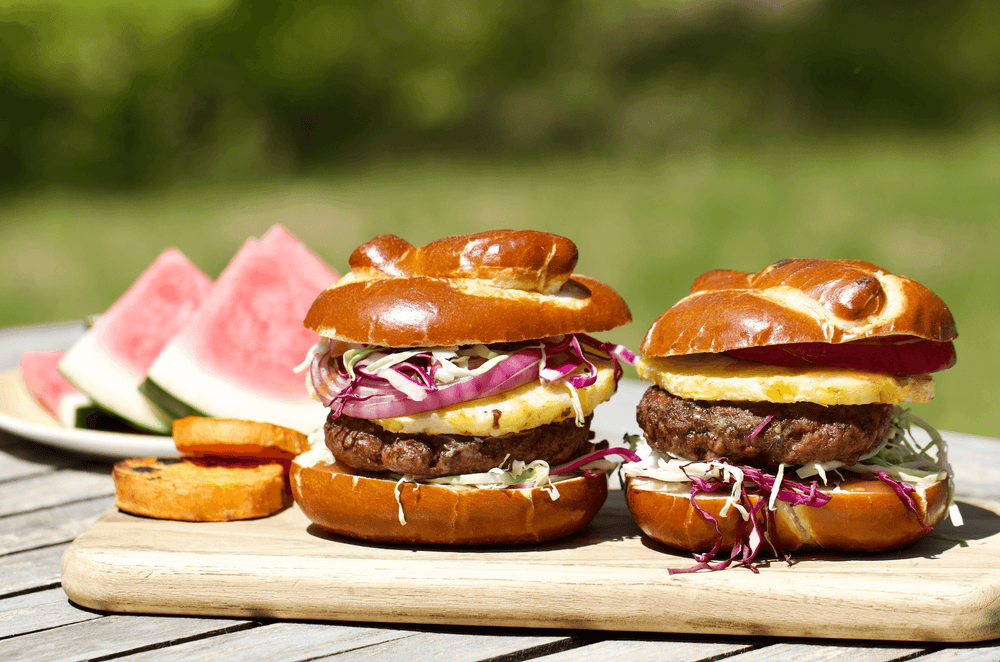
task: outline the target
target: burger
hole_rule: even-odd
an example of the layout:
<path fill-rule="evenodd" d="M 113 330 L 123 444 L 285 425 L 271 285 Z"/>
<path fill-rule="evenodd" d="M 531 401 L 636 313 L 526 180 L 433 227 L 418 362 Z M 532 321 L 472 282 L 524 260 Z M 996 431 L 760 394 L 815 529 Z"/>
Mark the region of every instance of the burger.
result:
<path fill-rule="evenodd" d="M 350 272 L 317 297 L 303 323 L 322 337 L 303 365 L 310 391 L 329 408 L 329 416 L 314 448 L 295 459 L 290 472 L 294 498 L 316 526 L 342 536 L 378 542 L 441 545 L 500 545 L 539 542 L 568 535 L 587 525 L 607 498 L 607 471 L 615 467 L 615 450 L 595 441 L 589 427 L 595 406 L 613 396 L 622 373 L 619 360 L 634 361 L 634 355 L 622 346 L 602 342 L 588 335 L 630 323 L 630 310 L 618 294 L 600 281 L 573 273 L 578 257 L 576 246 L 566 238 L 544 232 L 504 230 L 445 238 L 417 248 L 395 235 L 381 235 L 357 248 L 350 257 Z"/>
<path fill-rule="evenodd" d="M 752 562 L 761 555 L 788 559 L 797 550 L 886 551 L 910 545 L 929 533 L 950 511 L 954 522 L 961 523 L 953 499 L 945 446 L 940 434 L 900 404 L 928 402 L 934 394 L 932 373 L 955 365 L 955 323 L 944 301 L 919 283 L 862 261 L 785 259 L 753 274 L 730 270 L 709 271 L 696 279 L 688 295 L 656 319 L 644 338 L 636 366 L 640 377 L 653 383 L 640 399 L 636 417 L 649 449 L 644 460 L 623 465 L 628 507 L 641 530 L 657 542 L 694 553 L 696 565 L 674 571 L 716 570 L 739 563 L 756 570 Z"/>

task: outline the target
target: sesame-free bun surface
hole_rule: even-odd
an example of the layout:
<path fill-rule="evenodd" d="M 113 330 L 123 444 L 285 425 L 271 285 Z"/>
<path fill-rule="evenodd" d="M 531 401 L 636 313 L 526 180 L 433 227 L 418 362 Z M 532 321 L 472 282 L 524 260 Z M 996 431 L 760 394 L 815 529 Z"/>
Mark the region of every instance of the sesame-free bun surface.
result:
<path fill-rule="evenodd" d="M 611 288 L 597 280 L 573 273 L 577 256 L 575 244 L 560 236 L 534 231 L 500 230 L 446 238 L 418 248 L 393 235 L 382 235 L 356 249 L 351 257 L 351 272 L 319 295 L 304 320 L 305 326 L 323 336 L 354 343 L 374 344 L 389 347 L 442 346 L 479 343 L 514 342 L 571 333 L 602 332 L 631 322 L 631 314 L 623 299 Z"/>
<path fill-rule="evenodd" d="M 567 536 L 585 527 L 597 513 L 607 496 L 607 480 L 604 474 L 593 477 L 579 477 L 557 483 L 559 498 L 554 500 L 545 489 L 494 489 L 414 483 L 398 483 L 394 480 L 359 475 L 332 459 L 317 461 L 301 456 L 291 464 L 291 485 L 295 500 L 309 519 L 322 528 L 342 536 L 376 542 L 460 546 L 489 546 L 537 543 Z"/>
<path fill-rule="evenodd" d="M 776 527 L 771 532 L 783 552 L 817 549 L 872 552 L 893 550 L 915 543 L 929 533 L 920 524 L 920 520 L 933 529 L 947 514 L 949 495 L 947 478 L 924 487 L 918 486 L 914 494 L 921 520 L 903 503 L 892 488 L 877 478 L 850 478 L 840 482 L 830 501 L 821 507 L 794 506 L 778 501 L 775 516 Z M 665 483 L 630 477 L 627 481 L 627 504 L 634 519 L 642 531 L 651 538 L 672 547 L 689 551 L 704 552 L 712 549 L 719 535 L 713 523 L 703 518 L 692 505 L 688 497 L 689 483 Z M 735 508 L 730 508 L 725 517 L 720 516 L 727 492 L 699 494 L 696 503 L 718 520 L 723 537 L 721 558 L 725 558 L 736 542 L 741 516 Z M 820 491 L 829 492 L 831 488 L 822 487 Z M 752 496 L 754 504 L 761 497 Z"/>
<path fill-rule="evenodd" d="M 743 348 L 796 343 L 845 343 L 858 340 L 902 336 L 949 343 L 957 334 L 953 317 L 944 302 L 926 287 L 906 277 L 891 274 L 871 263 L 852 260 L 815 260 L 789 259 L 777 262 L 754 274 L 729 270 L 710 271 L 697 278 L 689 294 L 659 317 L 648 330 L 640 349 L 644 356 L 662 357 L 701 353 L 719 353 Z"/>

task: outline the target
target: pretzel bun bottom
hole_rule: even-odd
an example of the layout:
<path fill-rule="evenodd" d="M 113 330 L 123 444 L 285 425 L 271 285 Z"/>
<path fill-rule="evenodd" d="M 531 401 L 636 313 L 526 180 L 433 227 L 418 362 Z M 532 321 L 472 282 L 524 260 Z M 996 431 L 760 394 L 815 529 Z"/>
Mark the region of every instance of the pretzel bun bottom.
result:
<path fill-rule="evenodd" d="M 339 462 L 318 461 L 307 465 L 294 460 L 290 468 L 293 497 L 308 518 L 318 526 L 342 536 L 376 542 L 412 544 L 470 546 L 507 545 L 544 542 L 567 536 L 587 526 L 597 513 L 607 497 L 607 480 L 603 474 L 596 477 L 579 477 L 557 483 L 558 498 L 554 499 L 544 489 L 484 489 L 470 487 L 404 483 L 397 486 L 397 481 L 357 475 Z M 400 510 L 406 523 L 400 522 Z"/>
<path fill-rule="evenodd" d="M 889 485 L 876 478 L 851 478 L 837 483 L 820 489 L 832 495 L 831 500 L 822 507 L 794 506 L 778 501 L 775 516 L 775 528 L 771 533 L 776 537 L 779 549 L 785 552 L 800 550 L 829 550 L 875 552 L 894 550 L 913 544 L 928 534 L 919 521 L 932 528 L 939 524 L 947 513 L 949 494 L 947 478 L 926 486 L 918 486 L 913 494 L 920 517 L 920 521 Z M 636 523 L 647 536 L 668 546 L 692 552 L 709 552 L 715 545 L 719 535 L 714 524 L 701 516 L 688 497 L 689 483 L 666 483 L 630 477 L 627 481 L 627 504 Z M 697 504 L 717 520 L 723 536 L 722 550 L 730 549 L 737 543 L 742 517 L 736 509 L 730 508 L 725 517 L 720 515 L 729 492 L 704 493 L 697 497 Z M 762 549 L 766 552 L 771 548 L 765 543 Z M 756 503 L 759 497 L 751 496 L 751 502 Z"/>

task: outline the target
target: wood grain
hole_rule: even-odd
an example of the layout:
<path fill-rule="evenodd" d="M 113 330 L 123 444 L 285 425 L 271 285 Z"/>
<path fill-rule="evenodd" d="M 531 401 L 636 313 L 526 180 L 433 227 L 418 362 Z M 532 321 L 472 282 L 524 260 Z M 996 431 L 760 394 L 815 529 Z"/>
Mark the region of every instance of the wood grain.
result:
<path fill-rule="evenodd" d="M 319 650 L 325 656 L 358 649 L 368 650 L 387 641 L 416 636 L 413 632 L 385 628 L 357 627 L 327 624 L 278 622 L 228 633 L 218 636 L 177 643 L 165 649 L 159 648 L 130 655 L 123 658 L 132 662 L 155 660 L 159 662 L 215 662 L 219 660 L 238 660 L 253 659 L 270 661 L 316 659 Z"/>
<path fill-rule="evenodd" d="M 103 617 L 99 614 L 81 609 L 71 604 L 62 588 L 53 588 L 28 593 L 5 599 L 0 601 L 0 639 L 25 634 Z"/>
<path fill-rule="evenodd" d="M 669 576 L 667 568 L 689 566 L 692 562 L 645 541 L 631 521 L 619 492 L 613 492 L 597 520 L 579 536 L 544 546 L 493 550 L 413 549 L 364 544 L 323 536 L 295 507 L 267 519 L 224 523 L 183 523 L 139 518 L 111 510 L 74 543 L 63 559 L 63 586 L 72 599 L 85 606 L 110 611 L 452 625 L 568 628 L 714 634 L 941 641 L 976 641 L 997 637 L 1000 630 L 1000 505 L 989 509 L 963 504 L 967 522 L 960 534 L 970 541 L 966 548 L 949 539 L 929 538 L 902 552 L 857 558 L 825 554 L 801 555 L 793 566 L 774 561 L 756 575 L 741 567 L 723 572 Z"/>
<path fill-rule="evenodd" d="M 0 597 L 11 595 L 24 591 L 48 588 L 58 584 L 60 580 L 60 560 L 68 547 L 67 543 L 3 556 L 0 562 L 0 571 L 2 571 L 2 583 L 0 583 Z"/>
<path fill-rule="evenodd" d="M 70 542 L 96 521 L 114 502 L 114 496 L 106 496 L 28 512 L 23 514 L 5 517 L 0 517 L 0 555 L 33 549 L 55 544 Z"/>
<path fill-rule="evenodd" d="M 626 640 L 602 641 L 536 658 L 544 662 L 592 662 L 596 660 L 673 660 L 732 659 L 730 655 L 753 648 L 752 644 L 722 643 L 696 641 Z"/>
<path fill-rule="evenodd" d="M 0 484 L 0 517 L 62 504 L 72 500 L 79 500 L 103 497 L 114 495 L 114 483 L 110 473 L 101 473 L 68 469 L 59 473 L 58 480 L 53 480 L 45 474 Z"/>
<path fill-rule="evenodd" d="M 3 651 L 5 660 L 29 660 L 36 662 L 86 660 L 108 656 L 117 656 L 120 652 L 161 645 L 166 642 L 225 633 L 233 628 L 254 626 L 244 622 L 222 619 L 208 619 L 200 618 L 178 619 L 159 616 L 137 616 L 131 617 L 111 616 L 24 635 L 6 642 Z"/>
<path fill-rule="evenodd" d="M 767 647 L 749 651 L 727 658 L 727 662 L 786 662 L 791 659 L 800 662 L 884 662 L 913 659 L 926 649 L 889 645 L 875 647 L 838 642 L 833 645 L 820 644 L 805 642 L 780 642 Z M 921 662 L 926 658 L 920 657 Z"/>

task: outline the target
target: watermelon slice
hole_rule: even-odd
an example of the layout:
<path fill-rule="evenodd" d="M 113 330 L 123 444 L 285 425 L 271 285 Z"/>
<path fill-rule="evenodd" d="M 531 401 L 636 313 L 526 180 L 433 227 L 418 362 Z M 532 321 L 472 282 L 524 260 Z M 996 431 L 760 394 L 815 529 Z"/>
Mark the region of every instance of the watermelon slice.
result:
<path fill-rule="evenodd" d="M 20 370 L 23 383 L 33 399 L 63 427 L 124 431 L 135 429 L 122 419 L 106 412 L 96 405 L 89 397 L 82 393 L 66 380 L 58 370 L 58 362 L 66 353 L 62 350 L 32 351 L 23 353 L 20 360 Z"/>
<path fill-rule="evenodd" d="M 178 249 L 171 248 L 164 251 L 129 288 L 70 349 L 59 363 L 59 369 L 65 377 L 97 404 L 142 428 L 161 433 L 170 433 L 172 417 L 147 399 L 138 389 L 149 367 L 169 340 L 193 313 L 212 286 L 212 280 L 190 262 Z"/>
<path fill-rule="evenodd" d="M 58 362 L 65 355 L 65 351 L 42 351 L 26 352 L 21 356 L 20 365 L 21 376 L 26 388 L 36 402 L 64 427 L 76 427 L 79 419 L 84 417 L 96 407 L 91 399 L 77 389 L 58 372 Z"/>
<path fill-rule="evenodd" d="M 230 262 L 197 312 L 168 344 L 149 369 L 142 391 L 176 416 L 196 415 L 253 420 L 285 426 L 307 433 L 322 426 L 327 410 L 309 395 L 302 375 L 293 372 L 319 337 L 301 324 L 315 297 L 339 276 L 282 226 L 275 225 L 258 241 L 248 240 Z"/>

